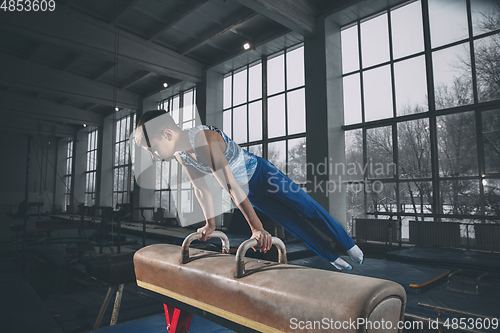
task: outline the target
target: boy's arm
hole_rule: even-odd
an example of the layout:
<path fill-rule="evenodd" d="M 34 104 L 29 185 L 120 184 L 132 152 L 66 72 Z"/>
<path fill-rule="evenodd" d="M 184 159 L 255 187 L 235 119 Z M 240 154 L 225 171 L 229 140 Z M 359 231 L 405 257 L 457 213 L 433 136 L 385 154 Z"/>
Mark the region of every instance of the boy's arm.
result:
<path fill-rule="evenodd" d="M 181 158 L 175 153 L 176 158 L 186 170 L 193 186 L 195 195 L 203 211 L 206 221 L 206 225 L 202 228 L 200 228 L 196 231 L 202 232 L 203 236 L 202 240 L 206 240 L 210 237 L 207 236 L 215 230 L 215 216 L 212 197 L 209 188 L 204 179 L 204 174 L 203 174 L 191 166 L 188 166 L 183 163 Z"/>
<path fill-rule="evenodd" d="M 258 240 L 258 247 L 261 247 L 261 251 L 266 252 L 272 247 L 272 236 L 265 230 L 252 205 L 241 187 L 236 181 L 217 139 L 221 135 L 212 131 L 208 131 L 204 133 L 206 137 L 206 144 L 197 145 L 196 154 L 199 160 L 210 167 L 215 177 L 219 183 L 229 194 L 248 222 L 252 232 L 252 237 Z M 206 229 L 210 232 L 211 227 L 207 221 Z M 205 191 L 210 195 L 209 190 Z"/>

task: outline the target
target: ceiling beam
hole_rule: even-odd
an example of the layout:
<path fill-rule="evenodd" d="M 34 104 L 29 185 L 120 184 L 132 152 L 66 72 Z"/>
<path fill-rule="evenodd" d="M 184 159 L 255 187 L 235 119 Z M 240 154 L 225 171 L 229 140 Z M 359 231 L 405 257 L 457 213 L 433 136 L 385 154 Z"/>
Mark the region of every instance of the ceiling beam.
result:
<path fill-rule="evenodd" d="M 340 26 L 348 24 L 365 17 L 375 14 L 388 8 L 394 7 L 406 2 L 405 0 L 370 0 L 369 3 L 364 0 L 338 0 L 336 1 L 329 2 L 322 7 L 320 18 L 328 17 L 328 19 Z"/>
<path fill-rule="evenodd" d="M 115 27 L 72 10 L 57 10 L 49 13 L 27 12 L 20 13 L 12 12 L 5 14 L 0 11 L 0 28 L 12 33 L 16 33 L 35 40 L 64 47 L 75 52 L 94 55 L 112 62 L 116 60 L 120 64 L 124 64 L 161 75 L 193 82 L 201 82 L 203 74 L 203 64 L 183 56 L 175 52 L 122 30 L 118 31 L 118 57 L 116 57 L 115 43 L 117 35 Z"/>
<path fill-rule="evenodd" d="M 219 65 L 227 61 L 235 58 L 249 52 L 257 52 L 261 54 L 259 50 L 255 51 L 254 50 L 259 48 L 267 43 L 285 35 L 291 32 L 287 27 L 281 27 L 264 36 L 262 36 L 254 42 L 252 50 L 244 50 L 241 48 L 237 51 L 225 56 L 220 57 L 217 61 L 213 62 L 207 69 L 210 69 Z M 255 58 L 255 60 L 260 59 L 261 55 L 260 55 Z"/>
<path fill-rule="evenodd" d="M 20 59 L 6 53 L 0 52 L 0 84 L 4 86 L 31 91 L 35 93 L 45 93 L 63 98 L 69 98 L 76 101 L 101 104 L 114 106 L 114 97 L 116 91 L 117 103 L 118 107 L 125 107 L 135 109 L 140 109 L 142 105 L 142 98 L 137 94 L 116 88 L 108 84 L 91 80 L 84 77 L 55 69 L 42 65 Z"/>
<path fill-rule="evenodd" d="M 2 116 L 2 122 L 0 122 L 0 131 L 5 134 L 19 135 L 28 134 L 35 136 L 41 135 L 43 136 L 70 137 L 74 137 L 77 131 L 76 128 L 70 125 L 57 125 L 27 118 L 9 115 Z"/>
<path fill-rule="evenodd" d="M 113 25 L 118 23 L 121 17 L 122 17 L 131 10 L 142 0 L 128 0 L 126 1 L 122 1 L 119 8 L 116 9 L 116 11 L 113 16 L 109 23 Z"/>
<path fill-rule="evenodd" d="M 87 111 L 89 111 L 94 108 L 98 106 L 99 104 L 94 103 L 90 103 L 90 105 L 86 106 L 85 109 Z"/>
<path fill-rule="evenodd" d="M 237 2 L 278 23 L 289 29 L 298 33 L 304 36 L 311 36 L 315 34 L 316 30 L 316 14 L 313 9 L 303 3 L 304 0 L 236 0 Z"/>
<path fill-rule="evenodd" d="M 96 81 L 101 79 L 102 77 L 115 68 L 116 64 L 114 63 L 108 63 L 100 69 L 98 73 L 93 77 L 93 81 Z"/>
<path fill-rule="evenodd" d="M 247 43 L 253 44 L 254 40 L 254 38 L 246 34 L 241 31 L 240 31 L 236 28 L 232 28 L 228 30 L 230 31 L 236 35 L 237 35 L 244 38 Z"/>
<path fill-rule="evenodd" d="M 73 4 L 75 1 L 76 0 L 67 0 L 64 5 L 66 9 L 67 8 L 70 8 Z"/>
<path fill-rule="evenodd" d="M 200 36 L 194 41 L 187 44 L 182 48 L 181 54 L 185 55 L 193 51 L 209 42 L 219 36 L 230 30 L 235 28 L 241 24 L 249 20 L 257 15 L 257 13 L 250 11 L 245 10 L 233 16 L 221 26 L 216 26 L 213 28 L 208 30 Z"/>
<path fill-rule="evenodd" d="M 14 115 L 28 119 L 36 119 L 49 121 L 59 123 L 65 122 L 65 123 L 81 125 L 85 123 L 89 125 L 98 126 L 102 124 L 102 116 L 94 112 L 87 111 L 73 106 L 61 104 L 47 100 L 34 97 L 21 93 L 12 91 L 0 92 L 0 97 L 2 101 L 0 105 L 0 113 Z"/>
<path fill-rule="evenodd" d="M 67 71 L 79 61 L 85 57 L 81 54 L 74 54 L 63 67 L 62 69 L 63 71 Z"/>
<path fill-rule="evenodd" d="M 27 58 L 27 59 L 31 61 L 40 53 L 43 48 L 43 44 L 35 43 L 35 44 Z"/>
<path fill-rule="evenodd" d="M 121 89 L 127 89 L 137 83 L 149 77 L 154 76 L 154 74 L 152 73 L 144 73 L 146 74 L 141 74 L 133 77 L 126 82 L 126 83 L 121 86 Z"/>
<path fill-rule="evenodd" d="M 164 18 L 162 23 L 154 27 L 150 33 L 147 39 L 150 41 L 154 40 L 183 19 L 195 11 L 209 0 L 185 0 L 183 3 L 184 5 L 177 8 L 172 11 Z"/>
<path fill-rule="evenodd" d="M 190 89 L 194 87 L 195 86 L 192 82 L 181 81 L 169 86 L 169 87 L 160 91 L 156 89 L 152 89 L 149 94 L 145 94 L 146 98 L 152 98 L 158 101 L 163 100 L 177 94 Z"/>

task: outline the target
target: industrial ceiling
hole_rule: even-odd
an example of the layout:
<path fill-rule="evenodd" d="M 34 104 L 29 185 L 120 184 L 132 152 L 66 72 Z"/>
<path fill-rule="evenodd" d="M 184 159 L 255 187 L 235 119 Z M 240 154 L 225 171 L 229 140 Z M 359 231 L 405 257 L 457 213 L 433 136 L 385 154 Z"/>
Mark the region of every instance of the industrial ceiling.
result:
<path fill-rule="evenodd" d="M 257 59 L 263 54 L 271 54 L 287 46 L 299 43 L 306 37 L 315 37 L 318 19 L 333 14 L 340 24 L 347 24 L 368 14 L 387 7 L 387 1 L 331 0 L 55 0 L 55 11 L 27 11 L 27 7 L 10 11 L 8 6 L 0 10 L 0 114 L 3 119 L 0 125 L 2 131 L 28 132 L 32 131 L 55 136 L 72 136 L 82 125 L 99 126 L 104 118 L 114 112 L 115 108 L 135 110 L 142 108 L 142 100 L 165 89 L 163 84 L 167 83 L 170 88 L 200 82 L 205 70 L 209 69 L 224 73 L 243 65 L 253 58 Z M 250 50 L 243 50 L 244 43 L 252 45 Z M 28 1 L 19 1 L 25 6 Z"/>

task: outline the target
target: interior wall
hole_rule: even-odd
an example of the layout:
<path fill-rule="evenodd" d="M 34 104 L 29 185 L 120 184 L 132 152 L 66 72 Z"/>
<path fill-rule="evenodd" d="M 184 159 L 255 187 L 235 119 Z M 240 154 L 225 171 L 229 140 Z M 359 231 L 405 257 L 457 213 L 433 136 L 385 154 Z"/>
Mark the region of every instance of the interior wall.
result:
<path fill-rule="evenodd" d="M 9 207 L 13 213 L 17 213 L 17 206 L 25 199 L 26 171 L 28 151 L 28 135 L 16 135 L 4 133 L 0 135 L 0 150 L 2 154 L 2 163 L 0 163 L 0 209 L 4 212 L 9 212 Z M 28 202 L 44 202 L 43 211 L 51 211 L 54 200 L 55 170 L 57 150 L 57 143 L 53 138 L 42 136 L 32 136 L 30 148 L 29 174 L 28 195 Z"/>
<path fill-rule="evenodd" d="M 106 117 L 103 122 L 103 130 L 98 132 L 102 134 L 102 153 L 98 155 L 101 160 L 98 165 L 101 165 L 101 170 L 98 174 L 100 175 L 100 181 L 95 180 L 100 184 L 99 202 L 96 201 L 96 205 L 105 206 L 113 206 L 113 184 L 114 144 L 114 129 L 115 125 L 114 121 L 114 117 Z"/>
<path fill-rule="evenodd" d="M 346 190 L 342 185 L 343 175 L 335 174 L 333 166 L 337 164 L 345 165 L 343 121 L 343 103 L 342 88 L 340 34 L 340 27 L 329 20 L 323 20 L 318 23 L 318 34 L 305 39 L 304 46 L 305 74 L 307 150 L 307 163 L 313 167 L 308 169 L 308 181 L 307 188 L 309 195 L 327 210 L 343 226 L 347 226 L 346 205 Z"/>
<path fill-rule="evenodd" d="M 61 178 L 57 177 L 55 184 L 55 192 L 54 201 L 55 209 L 59 210 L 66 211 L 65 202 L 65 197 L 66 185 L 63 180 L 66 173 L 67 164 L 67 152 L 68 140 L 64 139 L 59 139 L 57 145 L 58 150 L 57 155 L 57 161 L 56 163 L 57 171 Z"/>
<path fill-rule="evenodd" d="M 340 26 L 330 20 L 324 20 L 325 44 L 326 84 L 328 119 L 328 149 L 329 165 L 333 170 L 329 174 L 328 198 L 329 202 L 330 214 L 340 223 L 347 228 L 347 195 L 345 183 L 345 174 L 342 173 L 342 168 L 339 169 L 332 167 L 340 165 L 346 167 L 345 148 L 345 133 L 342 127 L 344 123 L 343 90 L 342 65 L 341 34 Z"/>
<path fill-rule="evenodd" d="M 211 125 L 221 129 L 223 128 L 223 75 L 211 70 L 205 71 L 205 73 L 203 82 L 197 84 L 197 101 L 196 101 L 198 110 L 200 114 L 203 124 L 207 125 Z M 223 220 L 221 212 L 222 206 L 222 192 L 224 191 L 218 182 L 212 177 L 206 177 L 206 180 L 211 190 L 214 208 L 217 215 L 215 218 L 216 227 L 218 228 L 222 227 Z M 194 210 L 198 210 L 199 216 L 204 216 L 201 207 L 196 199 L 194 201 Z"/>

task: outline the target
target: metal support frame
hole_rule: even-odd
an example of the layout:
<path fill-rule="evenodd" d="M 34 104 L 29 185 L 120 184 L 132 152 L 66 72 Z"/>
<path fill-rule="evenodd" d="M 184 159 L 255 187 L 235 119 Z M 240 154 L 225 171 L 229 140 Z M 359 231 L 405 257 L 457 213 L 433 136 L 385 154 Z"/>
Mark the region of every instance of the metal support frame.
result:
<path fill-rule="evenodd" d="M 121 222 L 120 211 L 118 210 L 119 211 L 115 212 L 117 227 L 118 236 L 117 245 L 117 253 L 120 254 L 121 252 Z"/>
<path fill-rule="evenodd" d="M 116 293 L 115 301 L 111 318 L 110 325 L 111 326 L 115 325 L 117 323 L 119 311 L 121 303 L 122 296 L 124 287 L 124 284 L 120 284 Z"/>
<path fill-rule="evenodd" d="M 164 309 L 167 325 L 167 331 L 171 333 L 188 333 L 190 328 L 191 323 L 193 316 L 193 314 L 175 307 L 173 305 L 165 304 L 164 302 Z"/>
<path fill-rule="evenodd" d="M 144 211 L 145 210 L 141 209 L 141 215 L 143 219 L 143 226 L 142 243 L 143 247 L 146 246 L 146 220 L 144 215 Z"/>
<path fill-rule="evenodd" d="M 480 281 L 484 279 L 485 278 L 490 277 L 490 274 L 486 272 L 481 275 L 478 277 L 473 281 L 468 281 L 464 279 L 464 273 L 462 269 L 458 269 L 448 275 L 446 290 L 449 291 L 457 292 L 465 294 L 475 295 L 479 295 L 479 289 Z M 462 289 L 454 288 L 450 287 L 450 281 L 452 276 L 457 274 L 460 274 L 462 283 L 473 284 L 475 284 L 475 291 L 469 291 Z M 482 284 L 487 286 L 491 286 L 491 284 Z"/>
<path fill-rule="evenodd" d="M 140 210 L 141 214 L 143 220 L 142 221 L 143 226 L 142 231 L 142 246 L 145 247 L 146 245 L 146 219 L 144 215 L 144 211 L 146 210 L 150 210 L 154 211 L 154 207 L 137 207 L 134 209 L 139 210 Z"/>
<path fill-rule="evenodd" d="M 110 323 L 110 326 L 115 325 L 117 322 L 123 292 L 124 284 L 120 284 L 119 286 L 114 285 L 109 287 L 106 296 L 102 305 L 95 323 L 94 322 L 93 331 L 99 328 L 110 301 L 116 290 L 115 302 L 114 303 L 113 310 Z"/>
<path fill-rule="evenodd" d="M 227 328 L 234 331 L 241 333 L 257 333 L 257 331 L 242 325 L 236 323 L 225 318 L 200 309 L 182 302 L 173 298 L 151 291 L 152 290 L 143 289 L 140 293 L 156 299 L 162 302 L 166 305 L 174 309 L 177 309 L 186 313 L 190 313 L 197 316 L 208 320 L 216 324 Z M 170 333 L 174 332 L 176 331 L 172 331 L 173 326 L 170 326 Z"/>
<path fill-rule="evenodd" d="M 423 303 L 418 303 L 419 306 L 425 308 L 434 309 L 432 310 L 438 311 L 439 317 L 442 317 L 439 315 L 446 313 L 451 314 L 455 314 L 463 317 L 467 317 L 484 318 L 495 319 L 494 318 L 487 316 L 473 313 L 465 311 L 463 311 L 447 308 L 437 306 Z"/>
<path fill-rule="evenodd" d="M 30 160 L 31 142 L 32 138 L 29 134 L 28 138 L 27 153 L 26 169 L 25 188 L 25 197 L 24 201 L 25 205 L 23 215 L 24 215 L 23 232 L 23 238 L 22 257 L 24 260 L 26 254 L 27 230 L 28 211 L 29 189 L 30 167 Z"/>
<path fill-rule="evenodd" d="M 112 296 L 116 289 L 116 286 L 110 286 L 107 293 L 95 323 L 93 327 L 94 330 L 99 328 L 105 312 L 108 306 L 110 300 Z"/>
<path fill-rule="evenodd" d="M 103 254 L 103 249 L 105 242 L 106 224 L 106 219 L 101 219 L 101 233 L 99 249 L 99 254 Z"/>

